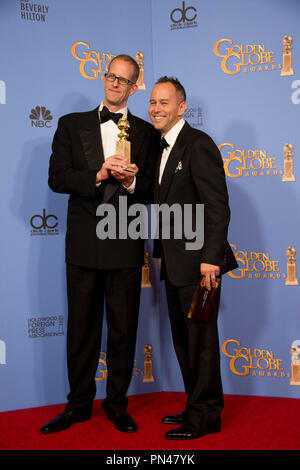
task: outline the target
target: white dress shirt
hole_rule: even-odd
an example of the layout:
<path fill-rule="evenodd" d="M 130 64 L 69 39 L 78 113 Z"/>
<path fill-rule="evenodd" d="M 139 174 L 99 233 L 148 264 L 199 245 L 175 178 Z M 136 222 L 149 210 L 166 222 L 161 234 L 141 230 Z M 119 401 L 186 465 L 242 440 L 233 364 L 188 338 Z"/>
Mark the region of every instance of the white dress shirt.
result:
<path fill-rule="evenodd" d="M 118 140 L 118 135 L 120 131 L 116 123 L 112 120 L 109 120 L 103 123 L 100 122 L 100 129 L 103 151 L 104 155 L 104 159 L 116 154 L 116 143 L 119 139 Z M 130 193 L 134 193 L 135 185 L 136 180 L 134 175 L 134 180 L 132 184 L 128 187 L 124 186 Z M 117 111 L 117 113 L 121 113 L 126 119 L 128 113 L 127 106 Z M 102 101 L 100 104 L 98 111 L 99 117 L 100 121 L 100 113 L 104 106 Z M 96 185 L 99 186 L 101 182 Z"/>
<path fill-rule="evenodd" d="M 162 176 L 169 156 L 172 149 L 181 130 L 185 123 L 185 121 L 182 117 L 167 133 L 164 137 L 164 138 L 169 146 L 163 150 L 160 166 L 159 175 L 159 185 L 161 182 Z"/>

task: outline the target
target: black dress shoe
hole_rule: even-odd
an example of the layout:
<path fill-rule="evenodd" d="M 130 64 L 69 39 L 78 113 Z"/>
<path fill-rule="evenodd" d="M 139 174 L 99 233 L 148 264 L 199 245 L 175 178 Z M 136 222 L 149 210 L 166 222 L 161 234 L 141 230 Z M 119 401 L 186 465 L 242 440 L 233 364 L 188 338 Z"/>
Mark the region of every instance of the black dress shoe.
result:
<path fill-rule="evenodd" d="M 83 422 L 89 420 L 91 415 L 91 411 L 80 411 L 82 412 L 71 410 L 66 410 L 65 410 L 53 419 L 45 424 L 41 428 L 41 433 L 45 434 L 57 432 L 64 430 L 70 427 L 73 423 L 78 422 Z"/>
<path fill-rule="evenodd" d="M 109 417 L 109 419 L 113 421 L 116 429 L 122 432 L 130 433 L 138 431 L 137 430 L 137 425 L 133 418 L 125 411 L 113 417 Z"/>
<path fill-rule="evenodd" d="M 185 410 L 184 412 L 177 414 L 173 415 L 169 415 L 162 418 L 162 422 L 166 424 L 181 424 L 185 423 L 186 419 L 186 415 Z"/>
<path fill-rule="evenodd" d="M 199 428 L 187 423 L 177 429 L 171 430 L 166 433 L 166 438 L 170 440 L 182 440 L 195 439 L 200 438 L 210 433 L 216 433 L 221 431 L 221 425 L 219 420 L 205 428 Z"/>

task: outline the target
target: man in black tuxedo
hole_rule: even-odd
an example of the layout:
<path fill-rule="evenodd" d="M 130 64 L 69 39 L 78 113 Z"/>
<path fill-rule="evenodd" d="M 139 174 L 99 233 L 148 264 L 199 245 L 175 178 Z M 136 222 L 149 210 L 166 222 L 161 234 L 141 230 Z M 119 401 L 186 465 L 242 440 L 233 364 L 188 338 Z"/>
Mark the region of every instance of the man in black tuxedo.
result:
<path fill-rule="evenodd" d="M 67 405 L 62 413 L 41 428 L 41 432 L 46 433 L 61 431 L 76 422 L 81 422 L 90 418 L 93 400 L 96 392 L 95 376 L 99 360 L 104 303 L 105 299 L 108 332 L 107 345 L 107 367 L 108 371 L 106 397 L 102 404 L 108 418 L 113 421 L 116 428 L 124 432 L 133 432 L 138 429 L 133 418 L 128 414 L 126 393 L 131 380 L 134 361 L 141 285 L 141 271 L 144 260 L 143 239 L 134 240 L 127 237 L 100 239 L 95 232 L 101 217 L 96 215 L 97 207 L 105 203 L 111 204 L 116 212 L 116 220 L 119 221 L 119 208 L 120 198 L 126 198 L 127 207 L 137 202 L 146 203 L 151 202 L 154 183 L 155 157 L 159 143 L 159 133 L 147 122 L 132 115 L 127 108 L 127 99 L 139 89 L 136 83 L 139 73 L 139 67 L 135 60 L 126 55 L 119 55 L 113 59 L 103 79 L 105 98 L 95 110 L 88 112 L 74 113 L 61 117 L 53 142 L 49 171 L 49 186 L 54 192 L 70 194 L 68 205 L 66 242 L 67 286 L 68 304 L 67 357 L 70 391 Z M 116 153 L 115 148 L 120 131 L 116 124 L 123 115 L 130 123 L 128 140 L 131 144 L 131 161 L 129 165 L 124 157 Z M 127 219 L 120 221 L 123 226 Z"/>
<path fill-rule="evenodd" d="M 164 149 L 157 165 L 155 191 L 155 204 L 180 204 L 183 209 L 185 204 L 189 204 L 195 216 L 196 204 L 204 204 L 204 246 L 190 246 L 188 250 L 186 246 L 187 239 L 178 239 L 174 236 L 166 240 L 162 235 L 163 221 L 160 227 L 160 239 L 154 241 L 154 256 L 162 258 L 161 277 L 165 279 L 166 293 L 174 346 L 182 373 L 187 399 L 185 410 L 178 414 L 164 417 L 163 422 L 167 424 L 181 424 L 179 428 L 168 431 L 166 435 L 167 439 L 191 439 L 200 437 L 206 434 L 220 431 L 221 427 L 220 415 L 223 408 L 223 396 L 220 372 L 220 360 L 217 324 L 220 288 L 217 293 L 207 321 L 196 320 L 187 317 L 200 277 L 204 275 L 207 289 L 215 287 L 216 277 L 238 266 L 227 240 L 227 230 L 230 218 L 227 190 L 221 155 L 210 137 L 202 131 L 192 128 L 182 117 L 186 109 L 186 92 L 177 79 L 162 77 L 153 88 L 150 99 L 149 114 L 155 128 L 161 132 Z M 171 218 L 171 231 L 176 228 Z"/>

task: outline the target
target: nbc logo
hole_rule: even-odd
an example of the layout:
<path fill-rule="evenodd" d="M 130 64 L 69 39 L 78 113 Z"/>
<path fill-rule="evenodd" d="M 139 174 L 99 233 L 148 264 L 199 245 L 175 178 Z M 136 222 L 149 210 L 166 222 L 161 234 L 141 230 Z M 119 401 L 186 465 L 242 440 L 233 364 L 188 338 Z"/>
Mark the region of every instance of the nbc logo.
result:
<path fill-rule="evenodd" d="M 38 128 L 47 127 L 51 127 L 50 123 L 53 118 L 51 115 L 51 111 L 47 110 L 45 106 L 39 107 L 41 106 L 37 106 L 31 110 L 31 114 L 29 116 L 30 120 L 31 118 L 31 123 L 32 127 L 40 127 Z"/>

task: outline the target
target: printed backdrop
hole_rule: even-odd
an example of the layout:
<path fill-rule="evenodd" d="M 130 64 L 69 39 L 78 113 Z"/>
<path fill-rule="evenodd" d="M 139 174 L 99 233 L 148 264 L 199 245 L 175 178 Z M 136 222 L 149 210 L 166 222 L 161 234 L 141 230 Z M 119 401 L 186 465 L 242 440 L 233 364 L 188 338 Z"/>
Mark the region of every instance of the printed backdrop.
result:
<path fill-rule="evenodd" d="M 64 245 L 67 196 L 52 193 L 47 184 L 47 173 L 52 139 L 60 116 L 70 112 L 94 109 L 103 97 L 102 77 L 112 56 L 125 52 L 137 58 L 141 68 L 140 89 L 128 102 L 133 113 L 149 121 L 147 110 L 151 88 L 161 75 L 178 76 L 188 94 L 185 118 L 193 126 L 208 133 L 220 148 L 227 178 L 232 216 L 229 239 L 239 263 L 239 269 L 224 276 L 219 325 L 223 383 L 225 394 L 300 397 L 300 339 L 299 288 L 297 274 L 300 256 L 299 204 L 300 156 L 299 118 L 300 104 L 300 3 L 296 0 L 229 0 L 225 3 L 221 0 L 118 0 L 112 2 L 60 0 L 0 0 L 0 108 L 2 177 L 1 182 L 1 228 L 0 411 L 64 403 L 68 392 L 65 350 L 67 318 L 64 255 Z M 149 257 L 150 286 L 143 287 L 135 367 L 129 394 L 146 393 L 157 391 L 184 391 L 172 344 L 165 297 L 156 262 Z M 105 396 L 106 374 L 105 327 L 97 376 L 97 399 Z M 151 253 L 152 245 L 150 240 L 145 249 Z"/>

